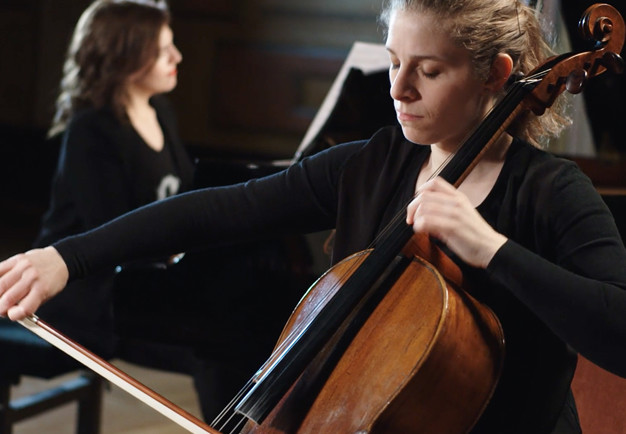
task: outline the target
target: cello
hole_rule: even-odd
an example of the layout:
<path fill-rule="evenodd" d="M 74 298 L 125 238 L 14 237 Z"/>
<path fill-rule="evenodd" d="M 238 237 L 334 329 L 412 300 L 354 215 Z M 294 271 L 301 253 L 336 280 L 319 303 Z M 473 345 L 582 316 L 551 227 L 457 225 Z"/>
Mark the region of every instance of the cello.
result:
<path fill-rule="evenodd" d="M 457 267 L 426 238 L 416 235 L 398 218 L 374 249 L 358 253 L 338 264 L 318 280 L 296 308 L 268 361 L 236 400 L 234 410 L 249 419 L 243 432 L 464 432 L 470 429 L 488 401 L 496 382 L 502 358 L 503 338 L 495 316 L 463 290 L 464 282 Z M 510 90 L 439 175 L 456 185 L 460 183 L 484 151 L 516 117 L 530 109 L 539 115 L 564 90 L 579 92 L 587 78 L 609 69 L 620 69 L 618 53 L 623 43 L 623 20 L 607 5 L 596 5 L 587 11 L 581 22 L 598 43 L 592 52 L 554 57 L 525 78 L 512 83 Z M 463 402 L 463 414 L 452 416 L 445 409 L 458 409 Z M 394 337 L 392 345 L 386 345 L 390 334 Z M 479 359 L 475 367 L 468 364 L 474 359 Z M 476 385 L 476 377 L 486 381 Z"/>

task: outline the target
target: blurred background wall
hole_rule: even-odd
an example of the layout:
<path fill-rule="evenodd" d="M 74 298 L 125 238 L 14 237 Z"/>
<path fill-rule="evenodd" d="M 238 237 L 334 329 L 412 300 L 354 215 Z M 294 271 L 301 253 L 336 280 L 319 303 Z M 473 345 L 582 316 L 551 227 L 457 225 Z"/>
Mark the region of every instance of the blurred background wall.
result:
<path fill-rule="evenodd" d="M 357 40 L 382 42 L 376 21 L 380 0 L 319 0 L 314 2 L 303 0 L 170 0 L 175 41 L 185 57 L 179 71 L 179 85 L 171 95 L 178 112 L 183 139 L 192 146 L 214 149 L 228 154 L 251 153 L 270 158 L 290 156 L 316 111 L 353 42 Z M 0 124 L 26 128 L 46 128 L 50 121 L 66 48 L 74 23 L 90 0 L 1 0 L 0 5 L 0 36 L 3 40 L 0 49 Z"/>

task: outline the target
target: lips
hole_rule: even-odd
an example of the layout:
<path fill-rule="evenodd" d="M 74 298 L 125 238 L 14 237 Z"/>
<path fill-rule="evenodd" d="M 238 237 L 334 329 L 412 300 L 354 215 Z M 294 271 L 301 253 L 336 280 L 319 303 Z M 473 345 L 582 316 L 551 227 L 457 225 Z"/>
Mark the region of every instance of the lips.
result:
<path fill-rule="evenodd" d="M 413 120 L 420 119 L 423 117 L 421 116 L 404 112 L 397 110 L 397 116 L 398 120 L 403 121 L 409 121 Z"/>

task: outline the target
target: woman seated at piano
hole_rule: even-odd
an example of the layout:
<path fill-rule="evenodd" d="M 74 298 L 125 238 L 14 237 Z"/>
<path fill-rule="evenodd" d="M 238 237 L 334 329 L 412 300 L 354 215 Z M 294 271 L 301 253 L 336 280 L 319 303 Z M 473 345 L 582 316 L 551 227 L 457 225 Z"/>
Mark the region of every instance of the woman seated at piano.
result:
<path fill-rule="evenodd" d="M 75 28 L 65 61 L 55 115 L 48 135 L 60 137 L 61 143 L 58 163 L 52 185 L 49 209 L 44 215 L 35 246 L 43 247 L 70 235 L 86 231 L 138 207 L 191 188 L 193 169 L 191 161 L 180 139 L 174 114 L 163 94 L 172 91 L 177 84 L 177 68 L 183 57 L 174 44 L 169 13 L 164 3 L 129 0 L 120 1 L 96 0 L 82 14 Z M 113 265 L 87 278 L 70 283 L 60 297 L 54 299 L 39 311 L 39 315 L 84 345 L 93 346 L 103 355 L 110 353 L 114 345 L 112 309 L 112 291 L 114 271 Z"/>
<path fill-rule="evenodd" d="M 312 156 L 275 175 L 228 187 L 185 193 L 133 211 L 98 228 L 13 257 L 0 264 L 0 314 L 17 320 L 35 312 L 44 301 L 56 297 L 68 283 L 123 261 L 237 242 L 263 235 L 336 229 L 332 259 L 334 265 L 356 252 L 383 244 L 386 229 L 397 217 L 417 235 L 428 235 L 461 269 L 471 295 L 494 311 L 503 329 L 505 344 L 503 368 L 493 394 L 472 433 L 580 433 L 575 404 L 570 388 L 578 353 L 618 375 L 626 376 L 626 252 L 612 216 L 588 178 L 571 162 L 555 157 L 541 148 L 547 138 L 558 134 L 567 124 L 556 103 L 541 116 L 528 112 L 516 118 L 493 142 L 459 185 L 449 172 L 471 132 L 484 123 L 491 109 L 502 110 L 501 97 L 510 90 L 512 76 L 526 75 L 551 55 L 533 10 L 515 0 L 387 0 L 380 19 L 386 25 L 386 45 L 390 60 L 390 89 L 400 126 L 383 128 L 368 139 L 338 145 Z"/>

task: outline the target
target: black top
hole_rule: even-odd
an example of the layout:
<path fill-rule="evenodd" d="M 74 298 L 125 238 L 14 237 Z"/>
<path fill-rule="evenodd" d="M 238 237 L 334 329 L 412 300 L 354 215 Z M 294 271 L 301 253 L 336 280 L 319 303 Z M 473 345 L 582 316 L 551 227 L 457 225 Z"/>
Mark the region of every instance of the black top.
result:
<path fill-rule="evenodd" d="M 36 246 L 45 246 L 66 236 L 82 232 L 138 207 L 191 188 L 193 166 L 179 138 L 173 113 L 163 98 L 153 98 L 151 102 L 156 111 L 165 139 L 162 151 L 156 151 L 147 145 L 131 124 L 119 122 L 109 107 L 97 109 L 90 108 L 79 111 L 71 119 L 63 135 L 58 164 L 52 186 L 50 207 L 43 219 Z"/>
<path fill-rule="evenodd" d="M 504 433 L 552 433 L 557 421 L 573 427 L 560 432 L 578 432 L 575 416 L 568 412 L 566 402 L 578 352 L 623 377 L 626 373 L 626 253 L 612 216 L 588 178 L 572 162 L 558 158 L 515 139 L 494 188 L 478 209 L 485 219 L 509 239 L 497 253 L 485 271 L 463 267 L 467 277 L 480 289 L 474 295 L 493 309 L 503 325 L 506 342 L 505 367 L 498 388 L 475 432 Z M 332 263 L 354 252 L 365 249 L 396 213 L 404 213 L 418 174 L 430 148 L 411 144 L 397 127 L 379 130 L 370 140 L 339 145 L 304 160 L 281 173 L 234 186 L 189 192 L 143 208 L 80 237 L 70 238 L 54 244 L 68 265 L 72 280 L 112 263 L 288 232 L 307 232 L 337 227 Z"/>
<path fill-rule="evenodd" d="M 63 134 L 57 168 L 53 179 L 50 206 L 43 218 L 35 246 L 46 246 L 64 237 L 88 230 L 133 209 L 191 188 L 194 167 L 179 138 L 174 114 L 163 97 L 156 97 L 151 100 L 164 134 L 164 148 L 158 152 L 147 145 L 130 123 L 120 122 L 109 107 L 80 109 L 72 118 Z M 44 305 L 38 312 L 39 316 L 72 338 L 104 356 L 112 355 L 113 347 L 112 289 L 115 263 L 88 278 L 73 282 L 57 297 Z"/>

